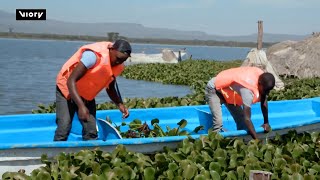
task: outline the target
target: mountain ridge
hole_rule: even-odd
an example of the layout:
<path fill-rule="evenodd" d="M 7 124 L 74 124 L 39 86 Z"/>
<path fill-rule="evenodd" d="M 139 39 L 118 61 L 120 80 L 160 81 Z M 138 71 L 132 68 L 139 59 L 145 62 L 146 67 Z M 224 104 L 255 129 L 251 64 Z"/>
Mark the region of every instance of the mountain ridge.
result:
<path fill-rule="evenodd" d="M 53 34 L 74 35 L 104 36 L 107 36 L 107 32 L 118 32 L 122 36 L 130 38 L 151 38 L 164 39 L 187 40 L 199 40 L 206 41 L 204 40 L 226 41 L 249 42 L 257 42 L 257 34 L 233 36 L 212 35 L 201 31 L 185 31 L 166 28 L 161 28 L 147 27 L 141 24 L 133 23 L 115 22 L 93 23 L 67 22 L 58 20 L 48 19 L 45 21 L 16 21 L 16 17 L 14 13 L 10 13 L 0 10 L 0 32 L 7 32 L 9 31 L 25 33 Z M 263 38 L 263 42 L 278 42 L 288 40 L 298 41 L 306 38 L 308 36 L 306 35 L 272 34 L 268 33 L 264 33 Z"/>

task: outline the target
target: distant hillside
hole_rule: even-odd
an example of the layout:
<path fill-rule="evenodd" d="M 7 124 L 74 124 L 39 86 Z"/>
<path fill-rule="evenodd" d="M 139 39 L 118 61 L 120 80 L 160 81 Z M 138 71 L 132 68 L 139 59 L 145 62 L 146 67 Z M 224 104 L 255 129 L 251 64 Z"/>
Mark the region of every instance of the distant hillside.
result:
<path fill-rule="evenodd" d="M 107 36 L 107 32 L 118 32 L 122 36 L 133 38 L 152 38 L 165 39 L 188 40 L 204 40 L 227 41 L 250 42 L 257 42 L 257 35 L 255 34 L 244 36 L 225 36 L 211 35 L 204 32 L 198 31 L 183 31 L 166 28 L 154 28 L 146 27 L 140 24 L 130 23 L 76 23 L 59 21 L 47 19 L 46 21 L 16 21 L 15 13 L 9 13 L 0 10 L 0 32 L 8 32 L 11 27 L 13 32 L 54 34 L 71 35 L 105 36 Z M 306 38 L 306 36 L 298 35 L 272 34 L 264 33 L 263 42 L 277 42 L 287 40 L 301 40 Z"/>

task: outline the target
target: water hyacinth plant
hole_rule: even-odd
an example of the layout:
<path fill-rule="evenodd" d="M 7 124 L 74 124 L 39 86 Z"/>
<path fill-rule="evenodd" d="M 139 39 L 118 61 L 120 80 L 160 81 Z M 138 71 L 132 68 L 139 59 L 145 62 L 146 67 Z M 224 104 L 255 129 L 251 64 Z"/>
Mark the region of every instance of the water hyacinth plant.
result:
<path fill-rule="evenodd" d="M 242 62 L 240 60 L 225 62 L 202 60 L 189 60 L 176 64 L 140 64 L 128 66 L 122 74 L 122 76 L 128 79 L 144 80 L 149 81 L 158 82 L 166 84 L 181 85 L 188 85 L 193 91 L 193 93 L 180 98 L 170 94 L 168 97 L 160 98 L 124 98 L 124 102 L 129 109 L 136 108 L 143 108 L 166 107 L 177 106 L 200 105 L 205 104 L 204 91 L 206 83 L 214 76 L 221 71 L 230 68 L 240 66 Z M 307 98 L 320 96 L 320 78 L 301 79 L 289 78 L 284 78 L 285 88 L 279 91 L 271 91 L 268 97 L 268 100 L 283 100 Z M 41 105 L 40 104 L 37 110 L 33 110 L 32 113 L 50 113 L 55 112 L 55 103 L 47 106 Z M 110 102 L 107 102 L 97 105 L 97 110 L 117 109 L 116 105 Z"/>
<path fill-rule="evenodd" d="M 117 125 L 114 123 L 107 116 L 107 121 L 112 124 L 115 124 L 115 127 L 120 133 L 123 138 L 131 138 L 152 137 L 157 137 L 174 136 L 191 135 L 189 134 L 193 132 L 196 133 L 199 131 L 204 129 L 203 126 L 199 126 L 195 128 L 192 132 L 187 132 L 187 131 L 182 129 L 186 127 L 187 123 L 187 120 L 183 119 L 177 123 L 178 127 L 176 128 L 172 128 L 172 129 L 168 126 L 166 126 L 166 130 L 163 129 L 159 124 L 160 120 L 158 119 L 153 119 L 151 120 L 151 124 L 153 127 L 153 129 L 149 127 L 149 126 L 146 122 L 142 123 L 142 121 L 138 119 L 136 119 L 129 123 L 128 125 L 124 122 L 123 121 L 121 125 Z M 129 127 L 127 131 L 123 132 L 120 128 L 125 126 Z"/>
<path fill-rule="evenodd" d="M 122 145 L 118 145 L 113 152 L 104 152 L 98 149 L 90 150 L 82 150 L 76 153 L 62 153 L 50 160 L 46 155 L 42 155 L 42 161 L 46 166 L 33 170 L 31 174 L 27 175 L 22 172 L 8 172 L 2 175 L 2 179 L 249 179 L 250 170 L 258 170 L 267 171 L 272 173 L 272 179 L 320 179 L 320 142 L 320 137 L 319 132 L 297 134 L 297 131 L 291 131 L 287 134 L 282 136 L 278 136 L 274 139 L 264 143 L 260 141 L 252 140 L 246 143 L 241 139 L 233 138 L 224 138 L 219 134 L 211 132 L 206 136 L 202 136 L 198 139 L 187 138 L 180 143 L 177 149 L 170 149 L 166 147 L 160 152 L 153 154 L 146 154 L 136 153 L 129 151 Z"/>
<path fill-rule="evenodd" d="M 161 152 L 153 154 L 143 154 L 127 151 L 124 146 L 120 145 L 111 153 L 103 152 L 98 149 L 94 150 L 84 150 L 80 152 L 67 154 L 63 153 L 53 159 L 48 159 L 45 155 L 42 159 L 46 166 L 33 171 L 31 175 L 27 175 L 22 172 L 9 172 L 3 175 L 2 179 L 107 179 L 226 179 L 248 179 L 250 170 L 259 170 L 272 172 L 272 179 L 320 179 L 320 166 L 319 161 L 320 141 L 319 132 L 307 132 L 299 134 L 291 130 L 288 134 L 271 139 L 267 138 L 264 142 L 252 140 L 248 143 L 236 138 L 230 139 L 211 132 L 197 140 L 187 138 L 181 142 L 177 149 L 166 148 Z M 122 76 L 129 79 L 135 79 L 159 82 L 167 84 L 187 85 L 192 88 L 193 93 L 181 98 L 173 96 L 162 98 L 138 98 L 124 99 L 125 104 L 130 108 L 147 108 L 194 105 L 205 104 L 204 97 L 204 91 L 205 85 L 209 79 L 222 70 L 240 65 L 242 61 L 218 62 L 201 60 L 197 61 L 192 60 L 174 64 L 152 64 L 134 65 L 127 67 Z M 267 100 L 299 99 L 320 96 L 320 78 L 302 79 L 284 78 L 285 88 L 279 91 L 272 91 Z M 144 123 L 140 120 L 136 120 L 128 124 L 122 124 L 118 127 L 129 126 L 129 130 L 121 134 L 125 138 L 165 136 L 184 134 L 183 128 L 187 122 L 182 120 L 177 123 L 177 128 L 168 128 L 162 129 L 159 125 L 159 120 L 154 119 L 151 124 Z M 40 109 L 32 112 L 36 113 L 42 113 L 55 112 L 54 104 L 47 107 L 41 105 Z M 114 104 L 108 102 L 96 105 L 98 110 L 111 109 L 117 108 Z"/>

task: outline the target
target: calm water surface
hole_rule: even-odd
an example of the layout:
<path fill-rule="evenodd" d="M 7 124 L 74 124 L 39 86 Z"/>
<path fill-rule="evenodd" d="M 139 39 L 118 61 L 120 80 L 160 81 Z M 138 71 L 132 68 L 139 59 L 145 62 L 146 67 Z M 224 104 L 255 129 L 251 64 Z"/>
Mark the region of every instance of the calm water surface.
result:
<path fill-rule="evenodd" d="M 0 39 L 0 65 L 1 69 L 0 74 L 0 114 L 10 114 L 31 113 L 31 109 L 37 109 L 38 104 L 48 105 L 55 101 L 55 79 L 58 72 L 66 60 L 81 46 L 89 42 L 72 41 L 36 40 L 6 39 Z M 174 50 L 178 50 L 183 48 L 187 48 L 188 54 L 192 54 L 192 58 L 202 59 L 229 60 L 240 59 L 244 59 L 247 53 L 251 49 L 247 48 L 231 48 L 217 47 L 195 46 L 180 46 L 148 44 L 132 44 L 134 52 L 156 53 L 160 53 L 162 48 L 170 48 Z M 123 97 L 151 97 L 184 96 L 192 92 L 189 87 L 185 86 L 163 85 L 164 84 L 143 81 L 129 80 L 119 77 L 118 82 L 121 93 Z M 104 90 L 96 98 L 97 103 L 102 103 L 110 100 Z"/>

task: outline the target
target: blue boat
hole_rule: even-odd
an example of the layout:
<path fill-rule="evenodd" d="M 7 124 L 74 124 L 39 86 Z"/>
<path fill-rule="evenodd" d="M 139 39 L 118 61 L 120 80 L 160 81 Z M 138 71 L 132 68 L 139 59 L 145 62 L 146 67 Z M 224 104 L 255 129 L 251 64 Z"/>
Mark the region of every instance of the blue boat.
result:
<path fill-rule="evenodd" d="M 4 115 L 0 116 L 0 175 L 7 171 L 17 171 L 24 168 L 28 174 L 41 165 L 40 158 L 42 154 L 46 154 L 50 157 L 54 157 L 61 152 L 77 152 L 83 149 L 93 149 L 99 147 L 101 150 L 111 152 L 117 145 L 122 144 L 129 150 L 144 153 L 153 153 L 163 150 L 164 146 L 175 148 L 177 144 L 188 136 L 177 136 L 146 138 L 122 138 L 114 127 L 104 120 L 108 117 L 116 124 L 119 125 L 124 121 L 128 124 L 135 119 L 139 119 L 143 122 L 146 122 L 152 129 L 151 120 L 155 118 L 159 119 L 159 124 L 164 130 L 168 125 L 171 129 L 178 127 L 177 123 L 183 119 L 187 120 L 187 125 L 183 130 L 191 132 L 198 126 L 202 125 L 206 128 L 190 136 L 196 139 L 206 134 L 212 124 L 210 111 L 208 105 L 200 105 L 198 106 L 184 106 L 160 108 L 138 109 L 130 109 L 130 114 L 129 118 L 122 120 L 120 110 L 105 110 L 97 111 L 97 125 L 99 137 L 98 140 L 88 141 L 82 141 L 82 128 L 76 115 L 74 119 L 71 132 L 68 141 L 62 142 L 54 142 L 53 138 L 56 127 L 55 120 L 55 114 L 36 114 Z M 297 100 L 273 101 L 268 102 L 269 110 L 269 122 L 272 128 L 271 133 L 265 134 L 260 126 L 263 122 L 263 117 L 260 108 L 260 104 L 256 104 L 252 106 L 252 120 L 259 138 L 271 138 L 278 134 L 284 134 L 291 130 L 295 130 L 298 132 L 310 131 L 309 132 L 319 131 L 320 127 L 320 97 Z M 243 130 L 236 130 L 236 126 L 232 117 L 226 107 L 222 106 L 224 128 L 229 130 L 220 134 L 225 137 L 240 137 L 250 141 L 251 137 Z M 126 127 L 122 127 L 121 131 L 127 131 Z"/>

